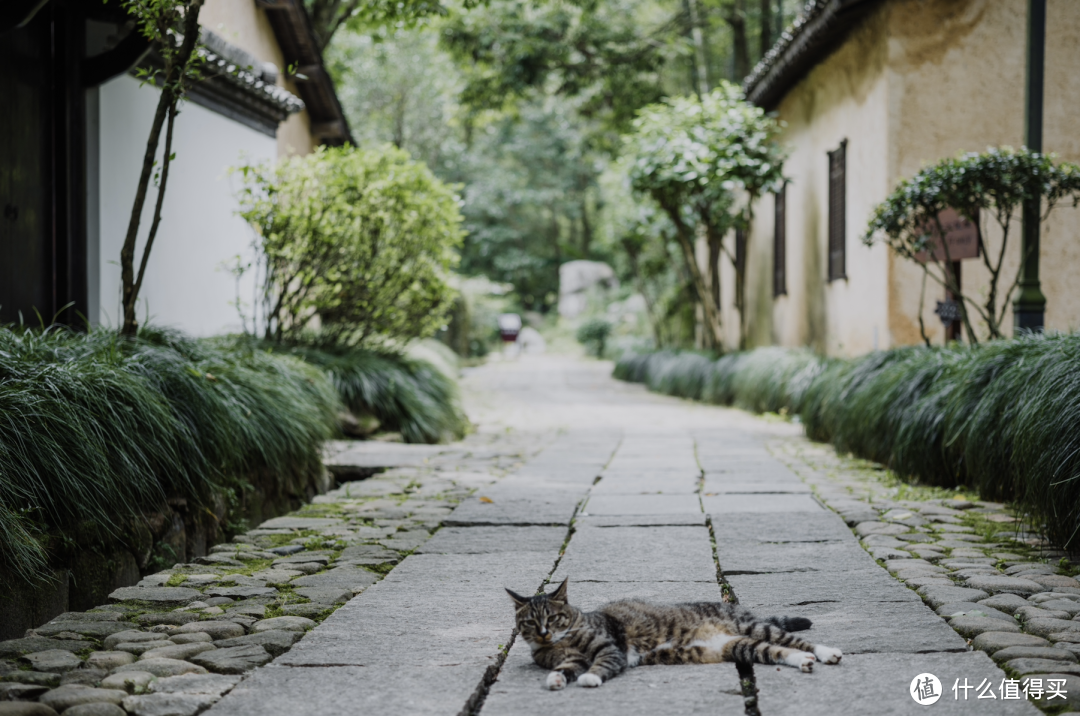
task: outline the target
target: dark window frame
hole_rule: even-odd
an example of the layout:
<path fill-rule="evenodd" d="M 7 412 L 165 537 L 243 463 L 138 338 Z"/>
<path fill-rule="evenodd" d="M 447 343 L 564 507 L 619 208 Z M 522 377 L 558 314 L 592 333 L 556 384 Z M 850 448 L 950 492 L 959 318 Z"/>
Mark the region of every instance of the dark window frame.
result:
<path fill-rule="evenodd" d="M 828 281 L 843 280 L 848 278 L 846 271 L 846 149 L 848 141 L 845 137 L 837 149 L 828 153 Z"/>
<path fill-rule="evenodd" d="M 774 195 L 774 249 L 773 294 L 774 298 L 787 294 L 786 279 L 786 191 L 787 185 L 785 181 L 779 190 Z"/>

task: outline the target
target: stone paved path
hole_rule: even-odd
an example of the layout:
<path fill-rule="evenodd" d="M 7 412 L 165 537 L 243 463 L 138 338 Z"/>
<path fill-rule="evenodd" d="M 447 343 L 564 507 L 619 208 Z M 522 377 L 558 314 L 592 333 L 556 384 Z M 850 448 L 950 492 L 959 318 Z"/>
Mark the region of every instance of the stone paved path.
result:
<path fill-rule="evenodd" d="M 476 369 L 466 382 L 470 414 L 493 446 L 505 434 L 524 444 L 524 465 L 504 477 L 480 472 L 470 478 L 479 489 L 461 502 L 432 537 L 381 580 L 344 605 L 286 653 L 252 673 L 207 713 L 217 716 L 320 714 L 620 714 L 742 714 L 745 707 L 733 664 L 636 668 L 597 689 L 542 690 L 543 672 L 531 663 L 526 645 L 512 642 L 512 612 L 503 586 L 527 593 L 569 576 L 571 601 L 586 610 L 614 598 L 632 597 L 670 601 L 735 599 L 761 614 L 808 615 L 815 623 L 806 638 L 844 650 L 843 664 L 804 674 L 789 668 L 756 668 L 762 714 L 916 713 L 922 710 L 906 693 L 914 675 L 932 671 L 948 689 L 956 678 L 997 683 L 1005 675 L 983 652 L 970 652 L 964 639 L 872 559 L 839 516 L 816 501 L 805 484 L 767 449 L 769 441 L 796 438 L 799 427 L 653 395 L 609 379 L 609 365 L 538 357 Z M 949 692 L 933 707 L 940 713 L 1038 714 L 1026 701 L 954 700 Z M 352 462 L 363 464 L 365 445 Z"/>
<path fill-rule="evenodd" d="M 997 692 L 1007 674 L 1068 685 L 1068 700 L 1038 702 L 1051 710 L 1080 706 L 1080 584 L 1062 555 L 995 505 L 911 494 L 802 437 L 798 425 L 653 395 L 609 378 L 610 365 L 547 357 L 476 368 L 464 382 L 468 409 L 479 430 L 462 442 L 445 446 L 411 446 L 374 442 L 329 444 L 325 460 L 342 485 L 294 514 L 270 520 L 187 564 L 179 564 L 110 595 L 112 603 L 84 613 L 68 613 L 0 645 L 0 716 L 253 716 L 345 714 L 481 716 L 537 714 L 750 714 L 754 702 L 762 714 L 894 714 L 922 712 L 907 692 L 916 674 L 932 672 L 944 686 L 936 713 L 1037 714 L 1025 699 L 954 698 L 956 680 Z M 528 593 L 569 577 L 571 602 L 586 609 L 626 596 L 662 601 L 736 600 L 762 615 L 808 616 L 815 622 L 807 639 L 844 650 L 843 664 L 804 674 L 790 668 L 756 667 L 757 699 L 746 700 L 733 664 L 636 668 L 596 689 L 543 690 L 544 673 L 514 637 L 511 605 L 502 587 Z"/>

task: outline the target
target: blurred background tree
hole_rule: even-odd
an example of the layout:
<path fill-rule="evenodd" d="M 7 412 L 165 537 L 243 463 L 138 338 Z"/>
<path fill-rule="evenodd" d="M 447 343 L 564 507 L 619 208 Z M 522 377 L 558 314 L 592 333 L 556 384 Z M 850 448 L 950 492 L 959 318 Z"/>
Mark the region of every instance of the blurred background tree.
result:
<path fill-rule="evenodd" d="M 670 222 L 655 217 L 641 222 L 642 200 L 618 195 L 614 163 L 638 110 L 664 98 L 702 93 L 723 80 L 740 81 L 795 16 L 800 0 L 617 0 L 568 3 L 522 0 L 502 0 L 456 5 L 425 1 L 390 5 L 352 3 L 347 0 L 307 0 L 319 33 L 326 38 L 326 59 L 359 144 L 390 143 L 428 165 L 437 177 L 460 188 L 465 233 L 458 272 L 512 286 L 511 308 L 553 316 L 559 294 L 558 267 L 574 258 L 604 261 L 614 266 L 625 292 L 642 293 L 649 311 L 647 340 L 676 347 L 694 342 L 694 291 L 680 257 Z"/>

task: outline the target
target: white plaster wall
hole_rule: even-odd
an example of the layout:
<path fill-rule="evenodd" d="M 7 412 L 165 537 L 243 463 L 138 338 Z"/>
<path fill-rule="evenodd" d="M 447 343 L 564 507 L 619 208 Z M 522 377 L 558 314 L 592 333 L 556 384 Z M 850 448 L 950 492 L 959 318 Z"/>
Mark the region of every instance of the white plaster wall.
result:
<path fill-rule="evenodd" d="M 228 269 L 238 255 L 249 260 L 252 230 L 236 213 L 237 178 L 229 176 L 228 169 L 246 159 L 253 161 L 273 161 L 277 154 L 277 140 L 188 101 L 177 118 L 174 139 L 175 160 L 171 166 L 160 229 L 152 251 L 139 301 L 138 321 L 178 328 L 190 334 L 200 336 L 239 331 L 241 324 L 235 305 L 238 293 L 236 279 Z M 158 90 L 123 75 L 100 87 L 99 157 L 99 287 L 100 324 L 116 326 L 120 321 L 120 252 L 133 203 L 146 142 L 158 98 Z M 136 269 L 151 219 L 157 192 L 150 190 L 139 233 Z M 240 299 L 250 305 L 254 286 L 250 274 L 241 281 Z"/>

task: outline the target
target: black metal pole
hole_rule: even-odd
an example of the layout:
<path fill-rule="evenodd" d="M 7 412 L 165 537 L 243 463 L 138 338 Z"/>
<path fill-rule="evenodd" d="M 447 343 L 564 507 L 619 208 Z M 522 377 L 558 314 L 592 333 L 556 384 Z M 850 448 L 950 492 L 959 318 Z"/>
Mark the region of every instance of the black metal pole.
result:
<path fill-rule="evenodd" d="M 1039 222 L 1041 205 L 1039 198 L 1024 203 L 1022 219 L 1021 276 L 1018 295 L 1013 303 L 1014 333 L 1019 333 L 1026 330 L 1039 332 L 1043 331 L 1046 299 L 1041 290 L 1039 275 L 1040 226 Z M 1030 151 L 1042 152 L 1044 66 L 1045 60 L 1046 0 L 1029 0 L 1027 31 L 1027 61 L 1025 103 L 1025 144 Z"/>

